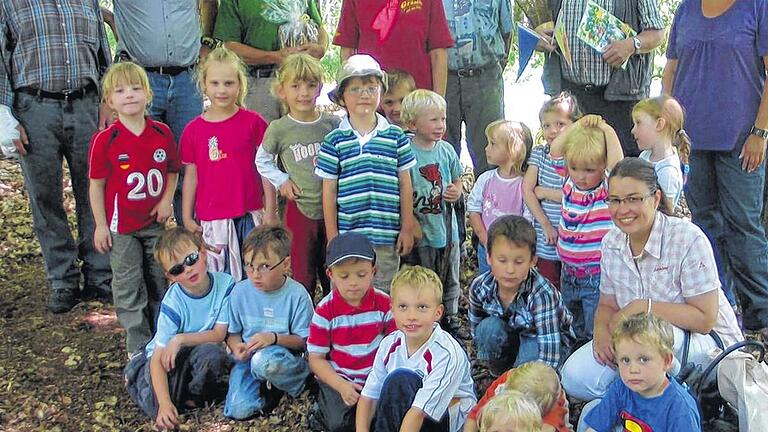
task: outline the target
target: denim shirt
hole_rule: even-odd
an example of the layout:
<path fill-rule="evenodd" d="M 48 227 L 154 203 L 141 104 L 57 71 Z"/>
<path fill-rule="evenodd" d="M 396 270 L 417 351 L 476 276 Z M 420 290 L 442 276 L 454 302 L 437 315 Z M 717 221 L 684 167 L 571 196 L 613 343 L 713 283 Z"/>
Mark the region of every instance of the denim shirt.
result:
<path fill-rule="evenodd" d="M 506 54 L 505 40 L 511 33 L 513 29 L 513 17 L 509 0 L 442 0 L 451 33 L 454 39 L 454 47 L 448 49 L 448 70 L 455 70 L 465 68 L 475 68 L 486 65 L 492 62 L 506 62 Z"/>

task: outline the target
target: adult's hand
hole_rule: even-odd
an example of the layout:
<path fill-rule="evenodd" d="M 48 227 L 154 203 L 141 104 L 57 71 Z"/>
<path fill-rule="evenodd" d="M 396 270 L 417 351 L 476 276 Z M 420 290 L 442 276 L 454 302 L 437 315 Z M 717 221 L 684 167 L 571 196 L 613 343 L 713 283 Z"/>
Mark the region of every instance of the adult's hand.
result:
<path fill-rule="evenodd" d="M 753 171 L 762 164 L 765 158 L 766 146 L 766 141 L 760 137 L 750 134 L 745 143 L 739 156 L 742 161 L 742 169 L 748 172 L 752 172 Z"/>
<path fill-rule="evenodd" d="M 321 59 L 325 53 L 325 48 L 321 44 L 315 43 L 308 43 L 297 47 L 300 52 L 308 54 L 317 59 Z"/>
<path fill-rule="evenodd" d="M 634 54 L 635 50 L 632 38 L 616 41 L 607 46 L 603 54 L 603 58 L 611 67 L 618 68 L 623 64 Z"/>
<path fill-rule="evenodd" d="M 542 38 L 537 42 L 536 49 L 537 50 L 545 52 L 552 52 L 557 49 L 557 43 L 554 37 L 554 29 L 544 29 L 536 31 Z"/>
<path fill-rule="evenodd" d="M 113 123 L 114 119 L 112 110 L 106 103 L 102 103 L 99 107 L 98 128 L 99 130 L 103 130 L 107 127 Z"/>
<path fill-rule="evenodd" d="M 24 127 L 19 123 L 16 128 L 20 135 L 19 139 L 13 140 L 13 142 L 19 154 L 23 156 L 27 154 L 27 146 L 29 145 L 29 141 Z"/>
<path fill-rule="evenodd" d="M 592 343 L 593 351 L 593 356 L 598 363 L 605 366 L 616 368 L 615 357 L 610 333 L 606 330 L 602 331 L 595 331 L 594 334 Z"/>

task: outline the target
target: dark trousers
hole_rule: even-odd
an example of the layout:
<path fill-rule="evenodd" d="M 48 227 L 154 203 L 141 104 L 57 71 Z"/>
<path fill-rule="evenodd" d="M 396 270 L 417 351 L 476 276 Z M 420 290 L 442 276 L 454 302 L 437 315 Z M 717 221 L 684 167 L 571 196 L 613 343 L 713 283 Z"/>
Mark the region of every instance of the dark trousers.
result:
<path fill-rule="evenodd" d="M 95 226 L 88 199 L 88 154 L 90 141 L 97 128 L 99 97 L 93 90 L 82 98 L 69 101 L 46 99 L 22 93 L 16 93 L 12 112 L 25 129 L 29 139 L 28 154 L 20 158 L 26 188 L 29 194 L 34 231 L 40 243 L 47 276 L 52 289 L 78 291 L 81 271 L 84 277 L 85 289 L 109 292 L 111 276 L 109 256 L 96 252 L 93 242 Z M 76 205 L 77 241 L 72 236 L 63 204 L 63 158 L 67 161 Z M 78 260 L 82 260 L 82 267 L 78 267 Z"/>
<path fill-rule="evenodd" d="M 372 430 L 378 432 L 398 431 L 406 414 L 411 407 L 416 394 L 423 384 L 422 378 L 413 371 L 408 369 L 397 369 L 389 374 L 383 384 L 379 399 L 377 401 Z M 420 430 L 424 432 L 447 432 L 449 428 L 449 417 L 447 411 L 438 422 L 426 417 Z"/>
<path fill-rule="evenodd" d="M 603 96 L 605 88 L 603 87 L 587 88 L 583 85 L 576 84 L 563 79 L 562 84 L 563 90 L 569 90 L 576 98 L 580 107 L 584 114 L 596 114 L 601 116 L 610 125 L 614 128 L 619 138 L 625 157 L 635 157 L 640 153 L 634 138 L 631 133 L 634 124 L 631 115 L 633 107 L 640 100 L 628 101 L 606 101 Z"/>
<path fill-rule="evenodd" d="M 356 405 L 350 406 L 346 405 L 338 392 L 323 382 L 318 382 L 319 386 L 317 401 L 312 417 L 311 430 L 316 431 L 321 430 L 327 432 L 354 432 L 355 426 Z"/>

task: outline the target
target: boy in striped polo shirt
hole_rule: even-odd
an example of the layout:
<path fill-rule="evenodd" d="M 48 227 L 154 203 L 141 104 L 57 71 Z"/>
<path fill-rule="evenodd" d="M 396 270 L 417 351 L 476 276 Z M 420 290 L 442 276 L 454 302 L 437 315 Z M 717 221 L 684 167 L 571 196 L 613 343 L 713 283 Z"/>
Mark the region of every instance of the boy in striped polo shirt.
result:
<path fill-rule="evenodd" d="M 373 283 L 377 289 L 388 292 L 391 281 L 399 266 L 399 255 L 408 255 L 413 245 L 414 220 L 413 213 L 413 189 L 409 170 L 416 162 L 410 147 L 410 141 L 399 127 L 390 124 L 377 112 L 382 92 L 386 90 L 387 78 L 377 62 L 369 55 L 353 55 L 344 64 L 337 77 L 338 86 L 331 98 L 347 110 L 347 117 L 343 119 L 339 127 L 326 136 L 319 151 L 315 173 L 323 179 L 322 201 L 326 232 L 329 241 L 341 233 L 353 231 L 365 234 L 374 246 L 377 258 L 377 272 Z"/>
<path fill-rule="evenodd" d="M 365 235 L 355 232 L 347 232 L 337 236 L 328 244 L 326 261 L 328 268 L 327 273 L 332 282 L 332 291 L 318 303 L 310 325 L 307 346 L 310 368 L 319 381 L 319 392 L 316 405 L 310 418 L 310 429 L 316 431 L 322 430 L 330 432 L 354 431 L 355 411 L 360 392 L 371 369 L 378 346 L 386 335 L 396 330 L 390 307 L 390 299 L 388 295 L 372 287 L 373 276 L 376 272 L 374 247 Z"/>

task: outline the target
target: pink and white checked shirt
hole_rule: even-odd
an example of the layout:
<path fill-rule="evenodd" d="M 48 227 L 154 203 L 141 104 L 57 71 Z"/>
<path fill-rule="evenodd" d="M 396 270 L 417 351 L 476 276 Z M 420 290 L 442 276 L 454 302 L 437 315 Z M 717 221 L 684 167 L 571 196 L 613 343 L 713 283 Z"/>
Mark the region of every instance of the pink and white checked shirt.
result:
<path fill-rule="evenodd" d="M 644 248 L 643 254 L 635 263 L 629 245 L 628 236 L 617 227 L 612 228 L 603 240 L 602 249 L 600 290 L 602 294 L 614 295 L 619 307 L 623 308 L 633 300 L 650 298 L 654 301 L 672 303 L 685 303 L 685 298 L 700 295 L 714 290 L 718 290 L 719 304 L 718 318 L 714 328 L 727 346 L 743 339 L 733 310 L 721 290 L 713 252 L 710 243 L 701 229 L 686 219 L 667 216 L 657 211 L 650 236 Z"/>

